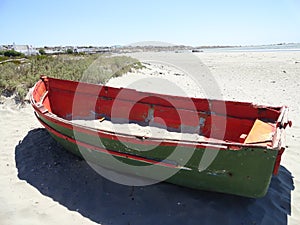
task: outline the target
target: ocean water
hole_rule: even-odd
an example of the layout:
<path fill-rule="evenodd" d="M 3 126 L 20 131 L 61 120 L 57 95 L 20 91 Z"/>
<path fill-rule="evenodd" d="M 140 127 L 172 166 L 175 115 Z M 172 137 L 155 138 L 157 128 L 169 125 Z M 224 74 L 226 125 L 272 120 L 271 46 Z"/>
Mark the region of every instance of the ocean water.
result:
<path fill-rule="evenodd" d="M 281 44 L 263 45 L 243 46 L 238 47 L 218 48 L 208 48 L 200 49 L 204 52 L 229 52 L 254 52 L 267 52 L 286 51 L 300 51 L 300 43 L 289 43 L 287 44 Z"/>

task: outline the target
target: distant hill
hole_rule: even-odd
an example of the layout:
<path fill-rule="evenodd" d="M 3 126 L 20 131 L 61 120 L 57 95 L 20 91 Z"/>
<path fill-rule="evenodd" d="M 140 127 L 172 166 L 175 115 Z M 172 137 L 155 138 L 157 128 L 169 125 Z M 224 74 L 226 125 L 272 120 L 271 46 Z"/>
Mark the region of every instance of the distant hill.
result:
<path fill-rule="evenodd" d="M 155 41 L 144 41 L 142 42 L 138 42 L 134 43 L 124 46 L 125 47 L 147 47 L 151 46 L 152 47 L 172 47 L 177 45 L 174 44 L 165 42 Z"/>

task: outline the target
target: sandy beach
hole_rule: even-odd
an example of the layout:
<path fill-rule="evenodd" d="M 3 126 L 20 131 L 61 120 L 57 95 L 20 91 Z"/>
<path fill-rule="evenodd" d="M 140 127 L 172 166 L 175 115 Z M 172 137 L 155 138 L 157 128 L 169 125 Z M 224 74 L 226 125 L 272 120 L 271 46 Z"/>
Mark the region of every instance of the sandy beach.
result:
<path fill-rule="evenodd" d="M 104 179 L 99 175 L 83 160 L 67 152 L 53 140 L 37 121 L 30 105 L 19 106 L 11 99 L 1 98 L 0 111 L 1 132 L 0 137 L 1 148 L 0 163 L 0 225 L 70 224 L 74 225 L 81 224 L 122 224 L 126 225 L 141 224 L 201 224 L 246 225 L 250 224 L 295 225 L 300 224 L 300 169 L 299 165 L 300 131 L 300 79 L 300 51 L 246 52 L 223 52 L 199 52 L 185 56 L 185 53 L 143 53 L 129 54 L 145 63 L 145 68 L 141 71 L 129 73 L 121 77 L 111 79 L 108 83 L 109 86 L 134 88 L 138 90 L 196 97 L 220 98 L 226 100 L 245 101 L 268 105 L 287 105 L 290 109 L 289 117 L 294 125 L 287 129 L 287 147 L 283 156 L 278 176 L 273 176 L 267 195 L 259 199 L 252 199 L 212 192 L 193 190 L 165 183 L 142 187 L 123 186 Z"/>

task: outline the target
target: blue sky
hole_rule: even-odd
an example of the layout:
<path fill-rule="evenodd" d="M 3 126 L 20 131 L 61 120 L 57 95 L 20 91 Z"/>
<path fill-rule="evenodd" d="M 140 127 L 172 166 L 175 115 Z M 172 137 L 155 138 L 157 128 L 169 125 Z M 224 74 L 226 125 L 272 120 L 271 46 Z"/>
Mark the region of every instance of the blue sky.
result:
<path fill-rule="evenodd" d="M 149 1 L 125 0 L 84 0 L 80 1 L 74 0 L 22 0 L 0 0 L 0 44 L 31 44 L 35 46 L 72 45 L 94 45 L 99 46 L 124 45 L 144 41 L 158 41 L 196 46 L 205 45 L 244 45 L 300 42 L 300 0 L 294 0 L 181 0 L 153 0 Z"/>

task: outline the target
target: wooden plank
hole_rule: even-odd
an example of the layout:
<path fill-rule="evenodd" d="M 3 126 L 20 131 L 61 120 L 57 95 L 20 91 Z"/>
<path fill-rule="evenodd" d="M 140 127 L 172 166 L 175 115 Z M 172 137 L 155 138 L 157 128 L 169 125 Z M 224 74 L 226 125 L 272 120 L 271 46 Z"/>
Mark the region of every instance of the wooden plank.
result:
<path fill-rule="evenodd" d="M 244 142 L 245 144 L 256 143 L 267 142 L 272 141 L 272 134 L 273 134 L 275 129 L 276 129 L 273 125 L 266 123 L 258 119 L 256 119 L 253 126 Z"/>

